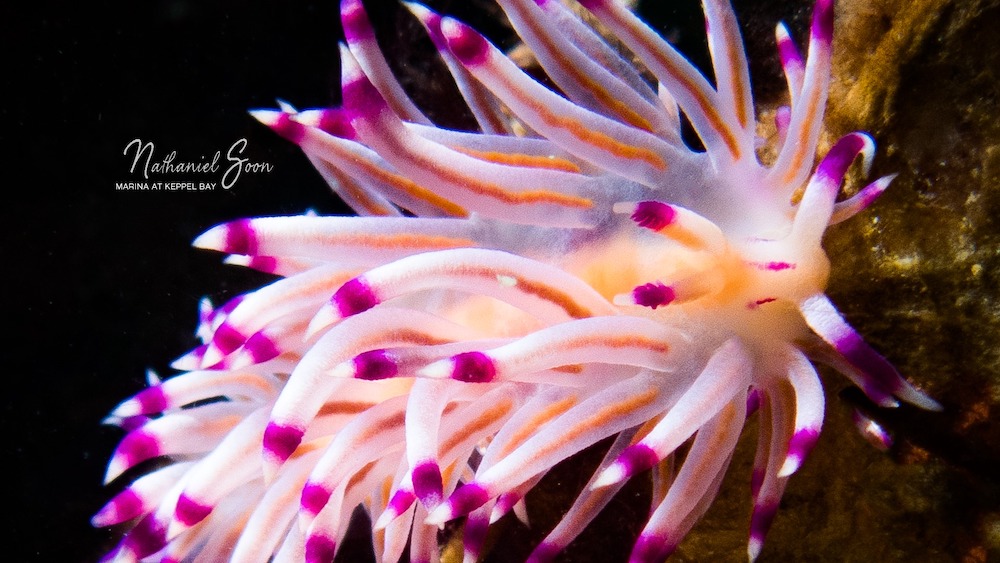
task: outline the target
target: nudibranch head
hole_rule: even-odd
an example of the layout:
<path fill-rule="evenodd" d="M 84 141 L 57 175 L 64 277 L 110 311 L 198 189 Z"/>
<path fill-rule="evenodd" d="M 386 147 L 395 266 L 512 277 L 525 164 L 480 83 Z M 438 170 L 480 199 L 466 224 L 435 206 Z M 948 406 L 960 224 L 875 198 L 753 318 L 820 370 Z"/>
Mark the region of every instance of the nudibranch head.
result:
<path fill-rule="evenodd" d="M 833 21 L 832 0 L 817 0 L 804 57 L 783 26 L 777 28 L 778 49 L 788 85 L 789 105 L 777 111 L 775 160 L 763 164 L 757 157 L 756 123 L 746 60 L 735 16 L 725 0 L 704 1 L 714 84 L 630 11 L 611 0 L 580 1 L 606 31 L 634 55 L 634 64 L 557 0 L 498 0 L 510 22 L 558 90 L 539 84 L 473 28 L 416 4 L 406 5 L 426 29 L 477 123 L 477 131 L 437 128 L 392 76 L 360 0 L 343 0 L 342 105 L 337 108 L 258 110 L 251 115 L 299 147 L 358 217 L 294 216 L 237 220 L 211 228 L 194 245 L 231 254 L 229 261 L 278 275 L 282 279 L 216 308 L 205 303 L 198 332 L 204 344 L 174 362 L 181 374 L 159 381 L 115 409 L 110 419 L 130 429 L 110 462 L 109 482 L 146 459 L 165 456 L 170 462 L 137 479 L 94 518 L 95 526 L 137 520 L 113 554 L 117 560 L 214 558 L 332 561 L 356 506 L 372 517 L 376 559 L 396 562 L 408 545 L 411 561 L 436 561 L 438 526 L 464 516 L 466 558 L 479 557 L 488 525 L 509 511 L 525 517 L 524 497 L 555 464 L 606 438 L 613 438 L 605 459 L 560 522 L 533 552 L 531 561 L 549 561 L 575 538 L 630 477 L 653 468 L 652 510 L 632 552 L 632 561 L 657 561 L 670 554 L 713 501 L 748 417 L 758 417 L 748 555 L 757 556 L 786 484 L 818 439 L 825 397 L 812 361 L 828 364 L 848 377 L 881 406 L 903 400 L 929 409 L 938 406 L 905 380 L 847 324 L 824 293 L 831 266 L 821 244 L 825 228 L 865 209 L 893 179 L 879 178 L 850 198 L 837 200 L 848 168 L 859 158 L 866 173 L 874 154 L 874 141 L 863 132 L 845 135 L 815 164 L 829 82 Z M 705 149 L 693 150 L 681 135 L 682 113 Z"/>

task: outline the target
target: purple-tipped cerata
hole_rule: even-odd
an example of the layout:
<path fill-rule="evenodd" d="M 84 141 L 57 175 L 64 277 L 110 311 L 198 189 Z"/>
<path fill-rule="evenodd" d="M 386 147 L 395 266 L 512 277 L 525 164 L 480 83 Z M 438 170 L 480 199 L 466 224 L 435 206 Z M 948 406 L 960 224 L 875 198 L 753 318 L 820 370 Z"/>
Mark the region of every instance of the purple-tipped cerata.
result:
<path fill-rule="evenodd" d="M 119 548 L 119 553 L 124 554 L 126 557 L 130 555 L 137 559 L 148 556 L 162 549 L 167 544 L 165 524 L 156 519 L 153 514 L 148 514 L 137 523 L 123 540 Z"/>
<path fill-rule="evenodd" d="M 827 183 L 836 191 L 842 181 L 847 169 L 857 156 L 865 151 L 866 147 L 873 148 L 873 142 L 868 135 L 861 133 L 853 133 L 838 140 L 822 160 L 816 170 L 816 175 L 819 180 Z"/>
<path fill-rule="evenodd" d="M 489 46 L 484 37 L 469 27 L 454 20 L 446 20 L 442 25 L 442 32 L 451 51 L 461 62 L 467 65 L 479 65 L 487 60 L 489 53 Z"/>
<path fill-rule="evenodd" d="M 433 506 L 439 503 L 442 497 L 443 488 L 441 471 L 437 463 L 433 462 L 421 462 L 413 470 L 412 479 L 414 492 L 421 501 L 426 505 Z"/>
<path fill-rule="evenodd" d="M 660 461 L 656 453 L 649 447 L 642 443 L 638 443 L 627 448 L 621 453 L 615 463 L 620 466 L 625 475 L 631 476 L 648 469 L 654 466 Z"/>
<path fill-rule="evenodd" d="M 795 67 L 800 73 L 804 65 L 800 52 L 794 42 L 788 34 L 787 28 L 780 24 L 778 32 L 778 38 L 777 42 L 780 61 L 784 68 Z"/>
<path fill-rule="evenodd" d="M 320 130 L 333 136 L 345 139 L 355 139 L 356 133 L 351 123 L 350 116 L 344 111 L 340 109 L 323 109 L 317 126 Z"/>
<path fill-rule="evenodd" d="M 394 517 L 404 513 L 413 504 L 416 499 L 416 495 L 412 492 L 407 490 L 397 490 L 392 497 L 387 505 L 386 509 Z"/>
<path fill-rule="evenodd" d="M 244 349 L 254 364 L 261 363 L 274 358 L 280 355 L 281 351 L 277 344 L 264 333 L 258 332 L 249 338 L 243 345 Z"/>
<path fill-rule="evenodd" d="M 145 504 L 142 499 L 136 492 L 131 489 L 126 489 L 117 495 L 94 516 L 91 523 L 96 526 L 109 526 L 130 520 L 142 514 Z"/>
<path fill-rule="evenodd" d="M 291 426 L 277 424 L 272 422 L 266 428 L 263 437 L 263 449 L 268 453 L 283 461 L 289 458 L 299 445 L 301 441 L 304 431 L 298 428 Z"/>
<path fill-rule="evenodd" d="M 467 514 L 473 510 L 485 504 L 490 498 L 490 494 L 485 488 L 475 482 L 463 485 L 457 489 L 439 509 L 445 511 L 454 516 Z"/>
<path fill-rule="evenodd" d="M 480 352 L 467 352 L 454 356 L 452 359 L 454 366 L 451 377 L 456 380 L 465 382 L 476 383 L 480 383 L 489 382 L 493 380 L 496 374 L 496 369 L 492 360 L 486 355 Z"/>
<path fill-rule="evenodd" d="M 300 502 L 303 510 L 309 515 L 314 516 L 320 512 L 330 499 L 332 493 L 322 485 L 317 483 L 307 482 L 303 488 Z"/>
<path fill-rule="evenodd" d="M 306 129 L 303 125 L 297 122 L 287 114 L 283 113 L 278 116 L 276 121 L 270 125 L 271 129 L 285 139 L 295 144 L 300 144 L 304 137 Z M 247 252 L 246 254 L 252 254 L 252 252 Z"/>
<path fill-rule="evenodd" d="M 214 507 L 198 502 L 185 494 L 181 494 L 178 499 L 174 515 L 175 519 L 182 524 L 189 527 L 194 525 L 200 522 L 208 516 L 212 511 Z"/>
<path fill-rule="evenodd" d="M 355 367 L 355 378 L 366 380 L 377 380 L 395 377 L 398 373 L 398 369 L 396 363 L 387 354 L 385 350 L 372 350 L 358 355 L 353 360 Z"/>
<path fill-rule="evenodd" d="M 247 337 L 243 335 L 236 329 L 227 322 L 223 322 L 216 330 L 213 337 L 212 342 L 223 354 L 227 354 L 235 350 L 241 346 L 246 342 Z"/>
<path fill-rule="evenodd" d="M 776 503 L 766 502 L 763 504 L 756 506 L 752 515 L 750 525 L 750 533 L 751 543 L 762 544 L 770 528 L 777 513 L 778 507 Z"/>
<path fill-rule="evenodd" d="M 251 255 L 256 253 L 257 249 L 257 242 L 256 235 L 252 227 L 250 220 L 245 219 L 232 222 L 226 225 L 225 236 L 225 251 L 231 253 L 236 254 Z"/>
<path fill-rule="evenodd" d="M 654 536 L 641 536 L 636 541 L 629 559 L 630 563 L 652 563 L 663 561 L 667 556 L 673 552 L 676 546 L 672 545 L 668 540 Z"/>
<path fill-rule="evenodd" d="M 157 457 L 163 453 L 160 439 L 155 435 L 147 431 L 143 427 L 129 433 L 121 442 L 115 452 L 115 456 L 125 468 L 131 467 L 143 461 Z"/>
<path fill-rule="evenodd" d="M 166 396 L 161 385 L 155 385 L 144 390 L 136 395 L 135 399 L 138 404 L 141 413 L 155 413 L 162 412 L 168 405 Z"/>
<path fill-rule="evenodd" d="M 833 0 L 817 0 L 807 39 L 779 25 L 775 36 L 788 93 L 772 116 L 778 133 L 762 148 L 738 20 L 726 0 L 703 1 L 712 69 L 704 73 L 617 0 L 581 0 L 586 18 L 558 0 L 503 0 L 501 9 L 540 67 L 528 72 L 472 27 L 419 5 L 405 6 L 428 33 L 456 85 L 460 98 L 442 101 L 447 114 L 469 116 L 461 128 L 439 126 L 409 95 L 426 86 L 411 60 L 405 89 L 386 59 L 417 51 L 383 52 L 362 0 L 342 0 L 341 106 L 298 110 L 288 103 L 249 114 L 300 148 L 330 186 L 359 216 L 304 215 L 235 220 L 210 229 L 195 240 L 196 247 L 231 254 L 227 262 L 274 273 L 279 279 L 217 307 L 203 300 L 196 333 L 201 343 L 172 364 L 179 372 L 120 404 L 107 420 L 129 431 L 111 460 L 106 479 L 137 479 L 93 518 L 96 526 L 135 522 L 107 560 L 332 561 L 356 512 L 368 514 L 378 560 L 438 561 L 440 529 L 464 526 L 464 558 L 488 558 L 488 524 L 510 510 L 544 534 L 528 561 L 557 560 L 635 474 L 652 474 L 653 495 L 627 495 L 640 522 L 630 560 L 658 562 L 672 553 L 713 502 L 744 432 L 755 432 L 758 455 L 738 479 L 751 482 L 753 513 L 744 523 L 749 558 L 758 557 L 788 481 L 816 446 L 826 407 L 814 361 L 835 367 L 882 407 L 905 402 L 931 409 L 940 407 L 907 381 L 851 327 L 824 292 L 833 267 L 821 245 L 826 228 L 864 211 L 894 178 L 885 175 L 845 198 L 840 189 L 854 160 L 866 174 L 876 152 L 872 137 L 857 131 L 820 148 L 832 66 Z M 608 455 L 550 530 L 533 517 L 532 490 L 553 467 L 596 444 L 607 444 Z M 884 446 L 888 437 L 872 421 L 859 419 L 859 429 Z M 507 558 L 502 540 L 490 548 Z"/>
<path fill-rule="evenodd" d="M 814 16 L 811 29 L 812 37 L 819 41 L 828 44 L 832 42 L 834 25 L 834 0 L 817 0 L 814 9 Z"/>
<path fill-rule="evenodd" d="M 342 87 L 345 109 L 350 112 L 352 116 L 369 116 L 376 115 L 388 107 L 386 102 L 382 95 L 367 77 L 362 75 L 345 82 Z"/>
<path fill-rule="evenodd" d="M 341 20 L 345 36 L 350 40 L 364 39 L 374 36 L 374 31 L 360 0 L 343 0 L 341 3 Z"/>
<path fill-rule="evenodd" d="M 378 299 L 367 284 L 361 279 L 356 278 L 347 282 L 337 290 L 331 299 L 331 301 L 337 308 L 342 316 L 346 317 L 366 311 L 379 303 Z"/>
<path fill-rule="evenodd" d="M 804 429 L 794 433 L 788 445 L 788 456 L 803 460 L 813 448 L 819 437 L 819 430 L 811 429 Z"/>
<path fill-rule="evenodd" d="M 325 563 L 332 562 L 336 554 L 336 541 L 324 535 L 312 535 L 307 539 L 305 549 L 305 558 L 307 563 Z"/>

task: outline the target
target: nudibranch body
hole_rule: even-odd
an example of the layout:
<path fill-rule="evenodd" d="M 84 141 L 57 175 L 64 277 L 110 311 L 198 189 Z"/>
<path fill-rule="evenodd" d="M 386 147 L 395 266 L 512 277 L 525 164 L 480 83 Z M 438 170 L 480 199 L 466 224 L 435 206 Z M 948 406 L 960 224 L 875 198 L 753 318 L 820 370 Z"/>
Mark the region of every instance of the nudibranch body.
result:
<path fill-rule="evenodd" d="M 408 544 L 411 561 L 438 560 L 438 526 L 464 516 L 465 560 L 477 560 L 490 522 L 511 511 L 524 518 L 524 496 L 558 462 L 606 438 L 614 437 L 603 462 L 559 524 L 531 554 L 531 561 L 550 561 L 577 536 L 632 476 L 651 469 L 653 507 L 632 552 L 632 561 L 657 561 L 670 554 L 713 501 L 749 415 L 759 418 L 748 554 L 757 557 L 788 478 L 797 470 L 820 434 L 824 393 L 811 361 L 828 364 L 848 377 L 879 405 L 938 406 L 908 383 L 847 324 L 824 294 L 830 265 L 820 243 L 826 227 L 864 210 L 892 181 L 887 176 L 838 202 L 846 171 L 860 157 L 867 171 L 875 146 L 864 132 L 845 135 L 814 165 L 829 81 L 833 22 L 832 0 L 816 2 L 805 58 L 782 25 L 776 35 L 791 104 L 777 111 L 775 161 L 759 161 L 750 79 L 735 16 L 726 0 L 704 0 L 714 85 L 636 16 L 611 0 L 580 2 L 634 56 L 641 71 L 557 0 L 499 0 L 512 25 L 559 91 L 539 84 L 472 28 L 418 5 L 407 5 L 428 32 L 478 123 L 474 133 L 436 128 L 393 78 L 360 0 L 343 0 L 342 107 L 301 111 L 288 106 L 251 113 L 298 146 L 358 217 L 271 217 L 233 221 L 208 230 L 194 244 L 230 254 L 229 261 L 283 277 L 217 308 L 204 304 L 198 334 L 205 343 L 173 364 L 185 372 L 151 386 L 115 409 L 111 418 L 129 430 L 110 463 L 108 481 L 147 459 L 165 456 L 170 462 L 140 477 L 94 517 L 95 526 L 136 521 L 112 555 L 118 560 L 332 561 L 356 506 L 372 518 L 374 552 L 379 561 L 398 561 Z M 705 149 L 691 150 L 680 133 L 683 113 Z"/>

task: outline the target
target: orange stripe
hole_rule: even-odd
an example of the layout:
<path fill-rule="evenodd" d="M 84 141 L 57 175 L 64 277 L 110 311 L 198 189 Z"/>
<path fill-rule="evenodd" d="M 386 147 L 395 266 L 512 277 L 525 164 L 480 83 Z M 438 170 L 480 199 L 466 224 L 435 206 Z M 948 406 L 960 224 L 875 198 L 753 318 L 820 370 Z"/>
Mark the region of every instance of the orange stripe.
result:
<path fill-rule="evenodd" d="M 593 130 L 583 125 L 579 122 L 569 117 L 558 115 L 552 112 L 544 105 L 529 97 L 523 91 L 512 91 L 513 95 L 519 98 L 520 102 L 539 115 L 540 119 L 553 128 L 565 130 L 582 142 L 598 148 L 619 157 L 631 160 L 642 160 L 658 170 L 663 171 L 667 170 L 667 165 L 661 156 L 652 150 L 634 146 L 621 142 L 610 136 Z"/>
<path fill-rule="evenodd" d="M 363 432 L 358 438 L 358 443 L 365 443 L 372 439 L 377 434 L 388 432 L 404 425 L 405 419 L 405 412 L 397 412 L 386 418 L 374 421 L 372 425 Z"/>
<path fill-rule="evenodd" d="M 652 132 L 652 127 L 651 123 L 619 99 L 595 82 L 582 75 L 578 80 L 582 82 L 586 88 L 601 104 L 628 124 L 648 132 Z M 572 74 L 577 74 L 577 68 L 568 66 L 567 70 Z"/>
<path fill-rule="evenodd" d="M 574 318 L 584 318 L 592 316 L 591 311 L 585 308 L 574 301 L 568 295 L 549 286 L 523 279 L 518 279 L 518 288 L 527 293 L 534 295 L 558 305 L 566 311 L 568 315 Z M 515 273 L 511 272 L 506 275 L 512 275 Z M 483 273 L 488 276 L 487 272 Z"/>
<path fill-rule="evenodd" d="M 578 173 L 582 170 L 574 163 L 566 159 L 550 156 L 531 155 L 518 153 L 504 153 L 496 151 L 481 151 L 460 147 L 450 146 L 453 150 L 481 160 L 501 164 L 524 167 L 560 170 L 574 173 Z"/>
<path fill-rule="evenodd" d="M 288 351 L 281 354 L 278 358 L 294 363 L 298 363 L 301 359 L 302 356 L 296 352 L 292 351 Z"/>
<path fill-rule="evenodd" d="M 726 454 L 720 449 L 722 441 L 726 438 L 726 428 L 730 428 L 735 424 L 742 425 L 742 421 L 736 421 L 736 409 L 731 403 L 721 412 L 723 418 L 717 427 L 717 431 L 711 436 L 707 449 L 708 455 L 702 456 L 697 463 L 692 464 L 696 475 L 707 475 L 707 466 L 715 460 L 719 454 Z M 687 467 L 688 462 L 686 459 L 683 466 Z"/>
<path fill-rule="evenodd" d="M 639 427 L 629 444 L 632 445 L 638 442 L 650 433 L 662 418 L 662 416 L 658 416 L 648 420 Z"/>
<path fill-rule="evenodd" d="M 645 46 L 654 59 L 666 69 L 668 73 L 681 83 L 682 87 L 690 93 L 701 111 L 709 122 L 710 126 L 721 136 L 723 141 L 734 158 L 738 160 L 741 156 L 738 140 L 719 114 L 717 109 L 706 96 L 704 92 L 700 89 L 679 69 L 664 55 L 657 49 L 642 38 L 635 35 L 637 40 Z M 628 28 L 627 24 L 615 13 L 614 15 L 621 26 Z"/>
<path fill-rule="evenodd" d="M 742 128 L 746 128 L 748 124 L 749 118 L 746 107 L 742 102 L 748 89 L 744 79 L 744 73 L 739 72 L 739 55 L 733 44 L 726 42 L 727 53 L 729 61 L 731 73 L 731 82 L 733 86 L 734 104 L 737 114 L 737 120 Z"/>
<path fill-rule="evenodd" d="M 443 454 L 455 447 L 462 441 L 473 435 L 478 434 L 483 428 L 487 427 L 508 414 L 513 407 L 512 401 L 508 399 L 496 404 L 484 411 L 477 417 L 456 431 L 446 440 L 440 443 L 439 450 Z"/>
<path fill-rule="evenodd" d="M 453 169 L 445 167 L 439 162 L 415 151 L 404 143 L 400 137 L 392 134 L 385 134 L 383 140 L 392 145 L 389 151 L 399 154 L 412 161 L 420 168 L 430 171 L 446 182 L 460 189 L 507 203 L 516 205 L 525 204 L 546 203 L 586 209 L 593 207 L 593 202 L 587 198 L 572 196 L 545 189 L 510 191 L 496 184 L 484 181 L 474 176 L 465 175 Z M 386 129 L 381 123 L 372 122 L 381 129 Z"/>
<path fill-rule="evenodd" d="M 438 337 L 428 333 L 410 329 L 398 329 L 379 334 L 365 342 L 364 345 L 381 344 L 385 344 L 389 342 L 395 342 L 412 344 L 422 346 L 443 344 L 452 342 L 452 340 Z"/>
<path fill-rule="evenodd" d="M 582 348 L 595 346 L 600 347 L 607 347 L 616 349 L 642 347 L 657 353 L 664 354 L 669 353 L 670 347 L 667 343 L 647 338 L 641 335 L 630 334 L 615 336 L 598 336 L 590 335 L 558 342 L 557 347 L 561 350 Z M 565 365 L 550 369 L 572 373 L 579 373 L 583 368 L 578 364 Z"/>
<path fill-rule="evenodd" d="M 211 433 L 219 431 L 228 431 L 242 420 L 243 417 L 239 415 L 231 415 L 215 419 L 216 420 L 207 420 L 203 422 L 200 429 L 203 435 L 208 435 Z M 161 440 L 167 436 L 157 436 L 157 438 Z"/>
<path fill-rule="evenodd" d="M 794 432 L 795 428 L 795 408 L 781 408 L 780 410 L 783 415 L 783 425 L 786 430 L 786 434 L 781 444 L 785 450 L 783 455 L 787 454 L 787 444 Z M 778 393 L 784 398 L 779 401 L 775 401 L 776 405 L 791 405 L 795 403 L 795 389 L 787 379 L 781 379 L 778 386 L 773 388 L 773 392 Z"/>
<path fill-rule="evenodd" d="M 508 276 L 517 280 L 516 287 L 522 291 L 558 305 L 570 316 L 574 318 L 584 318 L 592 316 L 592 312 L 572 299 L 569 295 L 550 286 L 521 277 L 518 272 L 508 271 L 498 272 L 497 268 L 473 268 L 458 267 L 450 269 L 449 273 L 492 279 L 496 279 L 499 276 Z"/>
<path fill-rule="evenodd" d="M 342 173 L 331 165 L 330 170 L 337 179 L 340 190 L 343 190 L 347 199 L 352 200 L 362 207 L 364 211 L 372 215 L 381 216 L 387 216 L 394 215 L 391 210 L 375 200 L 363 189 L 359 185 L 354 179 L 347 175 Z"/>
<path fill-rule="evenodd" d="M 348 483 L 346 488 L 349 489 L 356 485 L 364 479 L 374 466 L 377 460 L 373 460 L 364 466 L 352 476 Z"/>
<path fill-rule="evenodd" d="M 638 335 L 632 334 L 627 334 L 616 336 L 585 336 L 571 340 L 567 340 L 560 344 L 560 348 L 572 347 L 603 346 L 613 348 L 628 348 L 638 346 L 644 347 L 659 353 L 668 353 L 670 348 L 668 344 Z"/>
<path fill-rule="evenodd" d="M 340 157 L 350 161 L 354 165 L 360 167 L 363 171 L 377 181 L 387 184 L 417 200 L 422 201 L 441 210 L 447 215 L 459 217 L 468 217 L 468 211 L 461 206 L 423 187 L 400 175 L 394 174 L 370 161 L 343 149 L 326 134 L 321 132 L 317 129 L 311 127 L 306 129 L 308 140 L 321 146 L 325 150 L 331 151 Z M 338 172 L 342 172 L 331 164 L 331 163 L 327 163 Z"/>
<path fill-rule="evenodd" d="M 306 296 L 323 290 L 334 291 L 340 287 L 344 283 L 358 274 L 357 270 L 332 275 L 319 280 L 311 284 L 307 284 L 288 294 L 287 298 Z M 328 237 L 322 237 L 323 242 L 327 242 Z"/>
<path fill-rule="evenodd" d="M 440 209 L 448 215 L 458 217 L 466 217 L 470 214 L 465 208 L 439 195 L 400 175 L 393 174 L 369 161 L 365 160 L 356 160 L 355 163 L 361 166 L 369 174 L 379 181 L 391 185 L 400 191 L 407 194 L 417 200 L 422 201 Z"/>
<path fill-rule="evenodd" d="M 333 439 L 333 435 L 327 435 L 307 442 L 301 443 L 291 455 L 289 459 L 295 459 L 316 450 L 326 448 Z"/>
<path fill-rule="evenodd" d="M 445 484 L 451 482 L 452 475 L 458 466 L 459 465 L 459 461 L 463 461 L 464 466 L 464 460 L 455 460 L 446 467 L 441 470 L 442 476 L 442 480 Z"/>
<path fill-rule="evenodd" d="M 224 533 L 221 545 L 226 546 L 224 549 L 232 550 L 236 545 L 242 534 L 251 515 L 251 511 L 247 510 L 237 517 L 232 519 L 227 519 L 226 526 L 227 529 Z M 183 534 L 193 541 L 201 540 L 202 534 L 197 532 Z M 213 534 L 212 539 L 217 541 L 218 537 Z"/>
<path fill-rule="evenodd" d="M 365 247 L 376 249 L 390 249 L 403 248 L 424 251 L 468 247 L 476 246 L 474 242 L 468 239 L 436 235 L 430 235 L 415 233 L 398 233 L 392 234 L 370 233 L 347 233 L 343 234 L 327 235 L 315 237 L 327 245 L 335 245 Z"/>
<path fill-rule="evenodd" d="M 465 94 L 472 96 L 475 105 L 479 107 L 484 115 L 480 116 L 487 121 L 488 125 L 495 131 L 501 132 L 509 130 L 509 123 L 505 122 L 501 116 L 497 112 L 493 110 L 492 106 L 496 105 L 495 101 L 487 96 L 488 90 L 483 87 L 478 81 L 467 72 L 465 72 L 469 86 Z M 464 67 L 459 66 L 464 72 Z"/>
<path fill-rule="evenodd" d="M 674 469 L 673 456 L 668 456 L 652 468 L 658 478 L 653 481 L 658 484 L 652 492 L 653 504 L 657 505 L 661 503 L 666 496 L 668 492 L 674 476 Z"/>
<path fill-rule="evenodd" d="M 537 459 L 546 456 L 554 450 L 571 441 L 583 434 L 612 420 L 626 416 L 630 412 L 648 405 L 658 398 L 659 392 L 655 389 L 651 389 L 641 394 L 633 396 L 619 402 L 610 404 L 599 409 L 595 413 L 573 425 L 566 433 L 562 435 L 560 440 L 554 440 L 538 451 L 533 458 Z"/>
<path fill-rule="evenodd" d="M 260 390 L 266 394 L 270 394 L 274 389 L 272 385 L 257 374 L 242 373 L 237 375 L 231 380 L 237 383 L 242 387 L 246 386 Z M 224 382 L 224 378 L 223 381 L 216 380 L 210 385 L 218 385 Z M 178 391 L 174 392 L 168 392 L 168 396 L 175 394 L 180 394 L 184 391 Z"/>
<path fill-rule="evenodd" d="M 719 134 L 733 158 L 737 160 L 741 157 L 741 153 L 738 142 L 735 135 L 720 116 L 716 107 L 707 98 L 703 92 L 696 88 L 689 78 L 680 74 L 679 69 L 671 68 L 675 77 L 682 83 L 683 87 L 692 94 L 696 103 L 709 122 L 711 127 Z M 669 65 L 665 59 L 660 62 Z"/>
<path fill-rule="evenodd" d="M 324 404 L 318 412 L 317 417 L 339 415 L 357 415 L 374 406 L 377 403 L 342 401 L 332 402 Z"/>
<path fill-rule="evenodd" d="M 588 209 L 593 207 L 593 202 L 587 198 L 572 196 L 545 189 L 527 190 L 515 192 L 506 189 L 496 184 L 482 181 L 477 178 L 461 174 L 456 171 L 443 167 L 438 163 L 412 153 L 408 155 L 421 167 L 431 170 L 445 181 L 470 192 L 498 200 L 504 203 L 516 205 L 525 204 L 548 203 L 570 207 Z"/>
<path fill-rule="evenodd" d="M 693 249 L 701 249 L 705 247 L 705 243 L 704 239 L 685 227 L 676 223 L 672 223 L 657 232 L 683 245 Z"/>
<path fill-rule="evenodd" d="M 390 495 L 392 490 L 393 480 L 393 475 L 387 475 L 383 481 L 381 487 L 380 493 L 381 505 L 386 506 L 390 499 Z"/>
<path fill-rule="evenodd" d="M 577 404 L 577 398 L 574 396 L 570 396 L 547 406 L 532 417 L 517 430 L 501 451 L 501 457 L 506 457 L 508 454 L 525 441 L 540 427 L 555 417 L 562 414 L 573 406 Z"/>
<path fill-rule="evenodd" d="M 794 179 L 805 158 L 805 151 L 806 143 L 794 142 L 795 151 L 793 153 L 792 159 L 782 179 L 783 183 L 789 183 Z M 811 128 L 812 122 L 816 115 L 819 96 L 814 95 L 809 100 L 809 104 L 805 119 L 801 128 L 801 132 L 807 133 Z M 787 140 L 786 143 L 790 142 L 792 140 Z"/>

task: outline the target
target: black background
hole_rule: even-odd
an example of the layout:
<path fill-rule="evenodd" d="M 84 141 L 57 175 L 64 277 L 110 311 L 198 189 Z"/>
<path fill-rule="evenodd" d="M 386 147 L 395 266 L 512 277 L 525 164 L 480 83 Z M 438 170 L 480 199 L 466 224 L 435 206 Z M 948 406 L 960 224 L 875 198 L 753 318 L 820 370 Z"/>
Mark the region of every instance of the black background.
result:
<path fill-rule="evenodd" d="M 309 206 L 323 213 L 343 211 L 298 150 L 249 118 L 247 108 L 273 106 L 278 95 L 305 107 L 329 104 L 337 83 L 336 44 L 339 25 L 335 3 L 157 1 L 20 6 L 30 13 L 6 19 L 12 31 L 4 90 L 10 97 L 3 110 L 5 156 L 4 257 L 7 382 L 3 403 L 4 465 L 15 470 L 7 479 L 5 528 L 9 561 L 96 561 L 116 540 L 114 531 L 90 529 L 89 518 L 110 496 L 100 485 L 107 460 L 122 432 L 99 423 L 116 403 L 142 388 L 147 367 L 169 375 L 168 363 L 192 346 L 198 299 L 207 294 L 218 300 L 259 284 L 262 277 L 220 263 L 220 255 L 190 248 L 192 238 L 217 222 L 244 216 L 300 213 Z M 243 177 L 232 189 L 209 192 L 116 192 L 115 182 L 139 181 L 122 150 L 134 138 L 153 142 L 160 157 L 175 149 L 179 160 L 197 160 L 246 137 L 249 158 L 275 165 L 272 174 Z M 180 175 L 171 179 L 219 181 L 208 177 Z"/>

